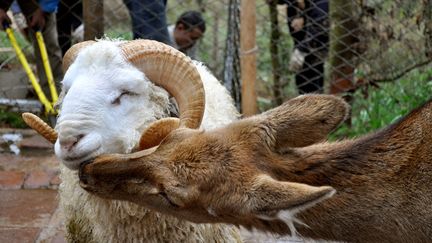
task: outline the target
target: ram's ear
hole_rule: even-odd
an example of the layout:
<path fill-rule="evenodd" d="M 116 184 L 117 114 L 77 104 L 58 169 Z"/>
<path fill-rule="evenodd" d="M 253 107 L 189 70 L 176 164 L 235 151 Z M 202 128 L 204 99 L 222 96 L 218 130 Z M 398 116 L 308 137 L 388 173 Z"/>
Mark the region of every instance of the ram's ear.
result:
<path fill-rule="evenodd" d="M 266 112 L 260 115 L 265 126 L 269 126 L 268 130 L 272 132 L 271 136 L 275 139 L 274 143 L 277 149 L 288 147 L 302 147 L 316 143 L 326 138 L 330 132 L 338 126 L 348 117 L 349 111 L 349 105 L 342 99 L 335 96 L 327 95 L 303 95 L 286 102 L 280 106 Z"/>
<path fill-rule="evenodd" d="M 250 195 L 253 195 L 251 199 L 255 204 L 254 209 L 256 216 L 257 217 L 265 219 L 279 219 L 283 220 L 283 217 L 287 216 L 291 216 L 297 213 L 297 212 L 305 210 L 324 200 L 333 196 L 336 190 L 329 186 L 323 186 L 317 187 L 304 184 L 276 180 L 267 175 L 259 175 L 255 181 L 255 185 L 252 189 Z"/>

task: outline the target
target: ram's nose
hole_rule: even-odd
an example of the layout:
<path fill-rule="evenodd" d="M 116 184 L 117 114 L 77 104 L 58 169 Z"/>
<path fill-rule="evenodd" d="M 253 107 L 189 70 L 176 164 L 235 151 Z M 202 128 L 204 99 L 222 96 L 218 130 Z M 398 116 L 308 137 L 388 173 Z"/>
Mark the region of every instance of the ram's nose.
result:
<path fill-rule="evenodd" d="M 59 138 L 59 142 L 61 149 L 67 151 L 71 151 L 80 141 L 86 135 L 82 134 L 79 134 L 77 135 L 61 136 L 60 134 Z"/>

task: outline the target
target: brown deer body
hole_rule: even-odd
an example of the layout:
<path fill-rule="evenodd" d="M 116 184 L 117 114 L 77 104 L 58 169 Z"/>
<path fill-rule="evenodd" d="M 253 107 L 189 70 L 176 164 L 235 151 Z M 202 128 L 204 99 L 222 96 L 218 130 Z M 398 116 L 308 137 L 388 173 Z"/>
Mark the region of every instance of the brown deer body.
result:
<path fill-rule="evenodd" d="M 81 184 L 83 188 L 102 197 L 131 201 L 158 211 L 196 222 L 224 222 L 281 234 L 299 234 L 307 238 L 355 242 L 426 242 L 432 240 L 432 105 L 430 101 L 400 121 L 376 133 L 357 139 L 330 143 L 321 141 L 347 117 L 348 107 L 341 99 L 324 95 L 306 95 L 289 101 L 281 106 L 260 115 L 238 121 L 224 128 L 210 131 L 203 131 L 181 128 L 170 133 L 158 147 L 127 155 L 104 155 L 80 167 Z"/>

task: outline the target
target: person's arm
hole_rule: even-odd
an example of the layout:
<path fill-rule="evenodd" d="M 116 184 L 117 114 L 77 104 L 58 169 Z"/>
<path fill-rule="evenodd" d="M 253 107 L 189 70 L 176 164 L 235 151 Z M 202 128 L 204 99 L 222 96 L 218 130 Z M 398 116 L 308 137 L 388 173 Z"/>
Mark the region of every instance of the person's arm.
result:
<path fill-rule="evenodd" d="M 317 0 L 315 1 L 310 1 L 310 5 L 306 13 L 308 23 L 306 27 L 307 36 L 305 40 L 300 44 L 300 50 L 307 52 L 311 47 L 316 49 L 322 49 L 322 48 L 326 49 L 326 45 L 328 44 L 329 20 L 328 11 L 328 0 Z"/>
<path fill-rule="evenodd" d="M 291 3 L 290 3 L 288 4 L 287 5 L 287 16 L 288 20 L 292 20 L 293 18 L 298 17 L 301 15 L 298 10 L 296 6 Z"/>
<path fill-rule="evenodd" d="M 1 0 L 0 3 L 0 29 L 3 29 L 3 24 L 5 23 L 10 24 L 11 22 L 10 18 L 7 15 L 7 11 L 12 3 L 14 1 L 12 0 Z"/>
<path fill-rule="evenodd" d="M 299 31 L 302 30 L 305 23 L 304 14 L 304 1 L 302 6 L 298 5 L 300 4 L 298 0 L 290 0 L 292 1 L 288 1 L 287 8 L 287 17 L 289 28 L 291 34 Z"/>
<path fill-rule="evenodd" d="M 304 39 L 305 38 L 305 34 L 304 27 L 306 23 L 304 15 L 304 9 L 301 9 L 298 5 L 298 1 L 296 0 L 290 0 L 288 5 L 287 6 L 287 20 L 290 34 L 294 41 L 294 47 L 297 48 Z"/>
<path fill-rule="evenodd" d="M 17 0 L 18 3 L 22 12 L 26 17 L 28 26 L 33 29 L 43 29 L 45 25 L 45 18 L 44 13 L 40 6 L 38 2 L 33 0 Z"/>
<path fill-rule="evenodd" d="M 17 0 L 18 3 L 23 14 L 27 17 L 32 15 L 39 7 L 37 1 L 31 0 Z"/>
<path fill-rule="evenodd" d="M 13 1 L 14 0 L 1 0 L 0 3 L 0 9 L 4 10 L 6 12 L 9 8 Z"/>

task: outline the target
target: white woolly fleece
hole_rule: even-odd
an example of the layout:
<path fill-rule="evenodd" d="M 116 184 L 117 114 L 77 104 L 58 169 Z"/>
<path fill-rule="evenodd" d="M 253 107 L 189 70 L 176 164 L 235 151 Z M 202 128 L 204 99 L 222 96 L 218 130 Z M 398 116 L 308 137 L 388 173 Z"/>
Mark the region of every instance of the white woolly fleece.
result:
<path fill-rule="evenodd" d="M 56 129 L 66 145 L 69 140 L 73 143 L 72 135 L 79 133 L 85 134 L 77 145 L 68 150 L 67 146 L 61 147 L 58 140 L 55 145 L 56 154 L 68 168 L 75 169 L 80 162 L 103 153 L 128 153 L 138 143 L 140 134 L 149 123 L 168 115 L 169 97 L 167 92 L 151 83 L 143 74 L 123 59 L 117 46 L 119 42 L 105 40 L 101 40 L 82 51 L 66 73 L 63 83 L 65 95 L 63 99 Z M 95 242 L 237 242 L 241 240 L 236 227 L 219 224 L 195 224 L 150 211 L 131 203 L 101 199 L 89 194 L 80 187 L 77 172 L 61 166 L 60 204 L 66 217 L 67 234 L 70 239 L 83 239 Z M 239 116 L 227 91 L 202 63 L 195 62 L 202 79 L 206 93 L 206 108 L 201 128 L 210 129 L 224 125 L 236 120 Z M 122 94 L 125 90 L 132 93 Z"/>

